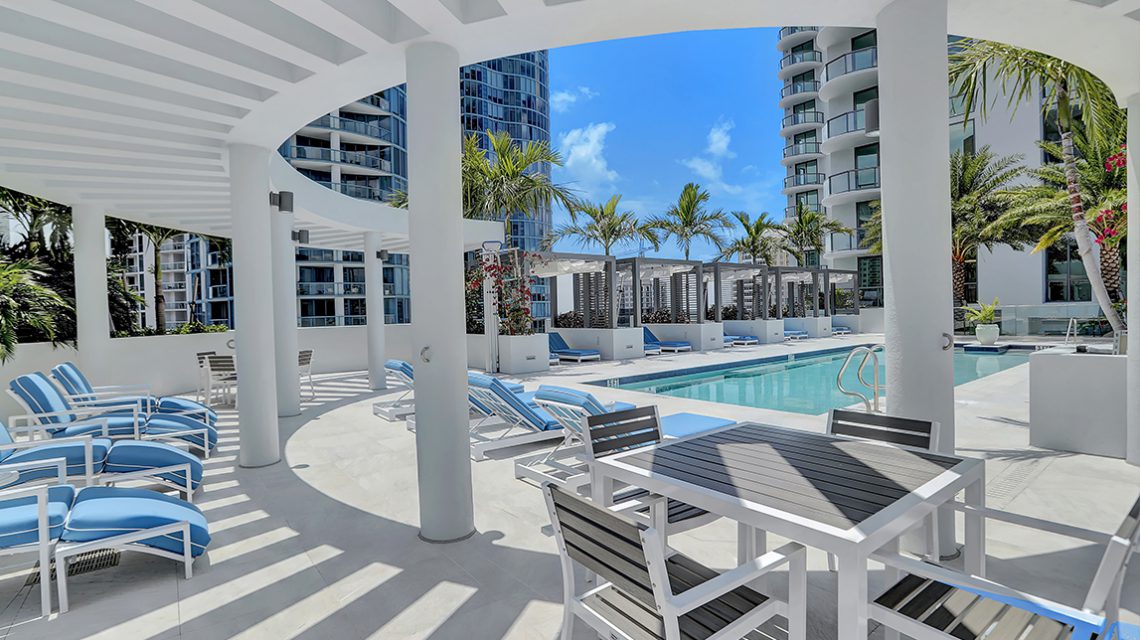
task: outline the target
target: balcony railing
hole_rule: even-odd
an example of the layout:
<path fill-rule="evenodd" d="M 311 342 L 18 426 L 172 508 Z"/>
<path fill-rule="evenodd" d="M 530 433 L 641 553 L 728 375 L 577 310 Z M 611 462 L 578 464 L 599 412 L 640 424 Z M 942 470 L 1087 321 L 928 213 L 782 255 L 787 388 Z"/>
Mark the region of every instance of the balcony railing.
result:
<path fill-rule="evenodd" d="M 785 217 L 793 217 L 798 215 L 798 211 L 801 206 L 807 211 L 818 213 L 822 211 L 822 207 L 818 204 L 805 204 L 799 205 L 792 205 L 785 208 Z"/>
<path fill-rule="evenodd" d="M 950 97 L 949 102 L 949 117 L 953 118 L 964 115 L 965 111 L 965 97 L 960 95 Z"/>
<path fill-rule="evenodd" d="M 374 94 L 370 94 L 370 95 L 360 99 L 359 102 L 379 108 L 386 111 L 390 111 L 390 105 L 388 100 L 381 96 Z"/>
<path fill-rule="evenodd" d="M 160 263 L 162 271 L 178 271 L 185 270 L 186 262 L 171 262 L 169 263 Z"/>
<path fill-rule="evenodd" d="M 208 292 L 209 298 L 226 298 L 230 297 L 230 289 L 229 285 L 214 285 L 209 287 Z"/>
<path fill-rule="evenodd" d="M 868 168 L 851 170 L 830 176 L 829 181 L 829 190 L 831 194 L 836 194 L 867 189 L 876 189 L 880 187 L 879 167 L 870 167 Z"/>
<path fill-rule="evenodd" d="M 185 248 L 185 243 L 180 242 L 174 243 L 165 244 L 161 247 L 161 251 L 166 252 L 174 252 L 183 251 Z"/>
<path fill-rule="evenodd" d="M 315 181 L 319 184 L 349 196 L 364 199 L 383 201 L 387 201 L 392 192 L 388 190 L 384 190 L 352 183 L 321 181 Z"/>
<path fill-rule="evenodd" d="M 298 326 L 303 328 L 345 326 L 358 326 L 365 325 L 367 320 L 366 316 L 356 315 L 346 315 L 344 316 L 303 316 L 298 318 Z"/>
<path fill-rule="evenodd" d="M 163 282 L 163 289 L 169 291 L 180 291 L 186 289 L 186 282 Z"/>
<path fill-rule="evenodd" d="M 803 93 L 809 93 L 818 92 L 820 88 L 820 81 L 802 81 L 786 83 L 781 90 L 781 99 L 793 95 Z"/>
<path fill-rule="evenodd" d="M 324 128 L 358 134 L 383 140 L 387 142 L 394 142 L 392 132 L 382 127 L 366 122 L 330 115 L 325 115 L 311 122 L 309 126 Z"/>
<path fill-rule="evenodd" d="M 830 234 L 828 246 L 830 252 L 859 250 L 863 249 L 862 243 L 866 234 L 865 229 L 858 229 L 855 234 L 841 233 L 834 233 Z"/>
<path fill-rule="evenodd" d="M 819 173 L 803 173 L 787 176 L 784 181 L 784 188 L 789 188 L 798 186 L 819 185 L 823 185 L 826 175 Z"/>
<path fill-rule="evenodd" d="M 784 158 L 808 154 L 817 154 L 821 153 L 820 142 L 803 142 L 790 145 L 784 148 L 783 153 Z"/>
<path fill-rule="evenodd" d="M 818 111 L 807 111 L 805 112 L 793 113 L 784 117 L 782 121 L 782 127 L 786 127 L 805 124 L 822 124 L 826 121 L 823 113 Z"/>
<path fill-rule="evenodd" d="M 289 146 L 288 151 L 288 157 L 301 160 L 311 160 L 359 166 L 387 172 L 391 172 L 391 161 L 374 154 L 310 146 Z"/>
<path fill-rule="evenodd" d="M 819 26 L 788 26 L 780 29 L 778 35 L 779 39 L 783 39 L 792 35 L 803 32 L 819 32 Z"/>
<path fill-rule="evenodd" d="M 172 310 L 177 311 L 188 310 L 188 302 L 172 302 L 165 302 L 165 307 L 168 312 Z"/>
<path fill-rule="evenodd" d="M 822 52 L 811 50 L 809 51 L 799 51 L 790 53 L 780 60 L 780 68 L 783 69 L 792 65 L 810 62 L 822 62 Z"/>
<path fill-rule="evenodd" d="M 301 296 L 329 296 L 352 295 L 365 295 L 365 283 L 347 282 L 297 282 L 297 294 Z"/>
<path fill-rule="evenodd" d="M 865 130 L 865 112 L 861 109 L 847 112 L 828 120 L 827 125 L 828 138 L 835 137 L 849 133 L 859 131 Z"/>
<path fill-rule="evenodd" d="M 877 67 L 877 47 L 868 47 L 844 54 L 830 61 L 826 67 L 826 76 L 829 81 L 853 72 Z"/>

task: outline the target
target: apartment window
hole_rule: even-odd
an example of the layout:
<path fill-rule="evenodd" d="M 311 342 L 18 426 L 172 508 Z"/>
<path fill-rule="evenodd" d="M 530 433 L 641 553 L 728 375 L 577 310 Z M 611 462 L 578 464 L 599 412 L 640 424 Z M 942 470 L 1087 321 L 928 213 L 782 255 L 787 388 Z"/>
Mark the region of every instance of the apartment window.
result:
<path fill-rule="evenodd" d="M 813 51 L 814 42 L 811 40 L 808 41 L 794 47 L 790 51 L 791 53 L 808 52 Z"/>
<path fill-rule="evenodd" d="M 874 214 L 873 201 L 856 202 L 856 238 L 861 247 L 866 233 L 865 225 L 869 223 Z"/>
<path fill-rule="evenodd" d="M 878 98 L 878 87 L 877 86 L 854 92 L 853 97 L 853 109 L 857 111 L 863 110 L 864 106 L 868 101 Z"/>
<path fill-rule="evenodd" d="M 795 175 L 802 175 L 818 173 L 818 164 L 816 160 L 813 160 L 805 162 L 797 163 L 794 168 Z"/>
<path fill-rule="evenodd" d="M 814 142 L 818 142 L 816 130 L 799 133 L 794 135 L 793 140 L 793 144 L 800 144 Z"/>
<path fill-rule="evenodd" d="M 794 105 L 792 108 L 792 114 L 801 114 L 816 111 L 816 103 L 814 99 Z"/>
<path fill-rule="evenodd" d="M 1070 238 L 1065 238 L 1047 250 L 1046 258 L 1047 270 L 1046 278 L 1047 282 L 1046 302 L 1086 302 L 1092 299 L 1090 284 L 1078 252 L 1076 241 Z"/>
<path fill-rule="evenodd" d="M 820 266 L 820 256 L 818 251 L 812 250 L 804 251 L 804 264 L 801 266 L 812 267 Z"/>
<path fill-rule="evenodd" d="M 794 84 L 815 82 L 816 79 L 814 71 L 807 71 L 796 75 L 791 78 L 791 82 Z"/>
<path fill-rule="evenodd" d="M 875 143 L 854 148 L 855 170 L 855 188 L 868 188 L 873 187 L 878 183 L 879 147 L 878 143 Z"/>
<path fill-rule="evenodd" d="M 857 263 L 859 300 L 861 307 L 883 307 L 883 282 L 882 255 L 860 256 Z"/>
<path fill-rule="evenodd" d="M 798 207 L 801 203 L 810 209 L 819 210 L 819 190 L 812 190 L 795 194 L 794 204 Z"/>
<path fill-rule="evenodd" d="M 313 282 L 330 283 L 335 281 L 334 270 L 332 267 L 299 267 L 299 282 L 309 283 Z"/>
<path fill-rule="evenodd" d="M 851 39 L 851 49 L 854 51 L 870 47 L 873 47 L 877 45 L 877 33 L 874 29 L 856 36 Z"/>
<path fill-rule="evenodd" d="M 958 151 L 968 154 L 973 154 L 975 151 L 975 135 L 974 122 L 972 119 L 966 121 L 961 124 L 952 124 L 950 127 L 950 149 L 951 153 Z"/>

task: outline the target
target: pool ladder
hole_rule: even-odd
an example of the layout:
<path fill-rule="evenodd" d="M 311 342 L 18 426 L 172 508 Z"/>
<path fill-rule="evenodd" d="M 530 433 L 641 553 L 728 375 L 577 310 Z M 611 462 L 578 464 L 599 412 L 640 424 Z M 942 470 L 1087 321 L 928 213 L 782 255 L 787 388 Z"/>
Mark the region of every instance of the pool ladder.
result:
<path fill-rule="evenodd" d="M 877 344 L 873 345 L 857 347 L 849 353 L 837 375 L 836 381 L 837 389 L 843 394 L 858 398 L 863 402 L 867 411 L 876 413 L 880 412 L 880 388 L 878 352 L 885 352 L 885 344 Z M 870 391 L 870 397 L 863 392 L 849 389 L 844 386 L 843 381 L 844 374 L 852 362 L 860 354 L 862 358 L 856 371 L 858 381 Z M 874 370 L 872 382 L 866 380 L 863 373 L 864 369 L 869 362 L 873 364 Z"/>

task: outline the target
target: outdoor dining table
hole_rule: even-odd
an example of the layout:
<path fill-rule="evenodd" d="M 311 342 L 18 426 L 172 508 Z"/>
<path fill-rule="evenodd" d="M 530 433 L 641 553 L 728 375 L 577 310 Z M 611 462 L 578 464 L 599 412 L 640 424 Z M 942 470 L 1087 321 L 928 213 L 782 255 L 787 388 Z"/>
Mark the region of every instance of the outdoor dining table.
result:
<path fill-rule="evenodd" d="M 966 504 L 984 508 L 984 461 L 760 424 L 745 423 L 621 453 L 594 462 L 594 496 L 612 496 L 617 482 L 633 485 L 738 522 L 738 553 L 742 562 L 764 553 L 768 532 L 834 554 L 838 560 L 836 634 L 838 640 L 866 640 L 868 631 L 868 560 L 874 551 L 897 548 L 899 538 L 964 489 Z M 984 576 L 984 519 L 967 509 L 963 552 L 966 571 Z"/>

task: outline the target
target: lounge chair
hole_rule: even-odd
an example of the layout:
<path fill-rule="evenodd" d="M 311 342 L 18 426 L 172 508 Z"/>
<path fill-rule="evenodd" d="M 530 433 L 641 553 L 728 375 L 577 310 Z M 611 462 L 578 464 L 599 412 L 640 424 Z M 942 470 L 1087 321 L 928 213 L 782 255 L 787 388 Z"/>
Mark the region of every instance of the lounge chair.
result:
<path fill-rule="evenodd" d="M 477 461 L 485 458 L 487 452 L 531 443 L 562 439 L 563 435 L 559 422 L 546 413 L 533 402 L 532 394 L 518 393 L 501 380 L 484 374 L 468 372 L 468 388 L 473 400 L 494 415 L 502 419 L 504 423 L 497 425 L 491 424 L 471 429 L 471 457 Z"/>
<path fill-rule="evenodd" d="M 643 352 L 645 356 L 655 355 L 659 355 L 663 352 L 660 344 L 653 344 L 643 343 Z"/>
<path fill-rule="evenodd" d="M 207 456 L 216 445 L 218 436 L 214 427 L 190 417 L 178 414 L 143 414 L 138 403 L 131 405 L 130 409 L 111 410 L 107 407 L 73 406 L 62 392 L 51 383 L 45 375 L 38 372 L 19 376 L 10 382 L 8 392 L 26 411 L 28 415 L 19 417 L 26 427 L 38 424 L 52 439 L 89 434 L 113 438 L 132 438 L 136 440 L 178 440 L 200 450 Z M 104 418 L 106 423 L 91 423 L 90 418 Z M 19 426 L 10 420 L 10 428 Z"/>
<path fill-rule="evenodd" d="M 832 326 L 832 336 L 850 335 L 852 332 L 850 328 L 841 326 Z"/>
<path fill-rule="evenodd" d="M 504 420 L 497 416 L 492 409 L 481 402 L 472 394 L 469 387 L 468 395 L 469 413 L 469 429 L 473 430 L 491 426 L 495 424 L 503 424 Z M 524 393 L 524 387 L 521 383 L 499 380 L 512 392 L 518 394 Z M 417 426 L 414 412 L 405 418 L 408 431 L 414 432 Z M 477 374 L 482 372 L 468 371 Z"/>
<path fill-rule="evenodd" d="M 808 332 L 800 330 L 784 330 L 784 340 L 799 340 L 808 338 L 810 336 Z"/>
<path fill-rule="evenodd" d="M 544 492 L 562 564 L 564 603 L 560 638 L 573 638 L 575 622 L 579 619 L 589 625 L 598 637 L 679 640 L 683 638 L 712 638 L 730 640 L 759 637 L 756 628 L 777 614 L 787 617 L 787 639 L 806 640 L 807 575 L 805 547 L 792 542 L 721 574 L 681 554 L 668 550 L 661 527 L 644 525 L 554 485 L 546 485 Z M 788 598 L 784 601 L 750 587 L 773 570 L 788 565 Z M 576 564 L 597 578 L 588 588 L 579 588 Z M 632 501 L 630 507 L 647 505 L 661 509 L 661 500 Z"/>
<path fill-rule="evenodd" d="M 312 375 L 312 362 L 314 354 L 314 349 L 305 349 L 298 352 L 298 369 L 299 377 L 303 379 L 307 378 L 308 385 L 310 388 L 310 400 L 316 397 L 314 381 Z"/>
<path fill-rule="evenodd" d="M 725 346 L 738 346 L 755 345 L 759 344 L 759 338 L 755 336 L 741 335 L 725 335 L 724 338 Z"/>
<path fill-rule="evenodd" d="M 657 338 L 649 328 L 643 326 L 643 336 L 644 344 L 661 350 L 667 352 L 687 352 L 692 350 L 691 343 L 683 341 L 662 341 Z"/>
<path fill-rule="evenodd" d="M 550 353 L 555 356 L 560 360 L 564 360 L 577 362 L 601 360 L 601 351 L 590 349 L 571 349 L 559 333 L 551 331 L 548 335 Z"/>
<path fill-rule="evenodd" d="M 76 405 L 115 408 L 121 408 L 137 402 L 146 414 L 157 413 L 187 415 L 212 426 L 217 424 L 218 417 L 217 413 L 205 405 L 190 399 L 173 396 L 158 397 L 150 394 L 147 385 L 105 386 L 95 387 L 73 362 L 65 362 L 51 369 L 51 376 L 67 395 L 70 402 Z"/>
<path fill-rule="evenodd" d="M 408 416 L 415 413 L 414 398 L 409 397 L 414 389 L 414 370 L 411 364 L 405 361 L 397 359 L 389 359 L 384 364 L 387 374 L 405 389 L 396 399 L 389 399 L 378 401 L 373 404 L 373 413 L 389 421 L 396 421 L 403 420 Z"/>
<path fill-rule="evenodd" d="M 1124 574 L 1140 538 L 1140 501 L 1136 501 L 1115 533 L 1108 534 L 987 508 L 980 509 L 982 517 L 1033 530 L 1104 546 L 1104 551 L 1083 603 L 1079 609 L 1019 591 L 988 579 L 885 551 L 872 555 L 874 559 L 884 564 L 888 588 L 870 601 L 869 616 L 889 629 L 919 640 L 951 640 L 955 638 L 980 637 L 1003 638 L 1086 640 L 1095 638 L 1126 638 L 1119 625 L 1120 598 Z M 913 606 L 909 603 L 937 594 L 930 606 Z M 979 508 L 952 501 L 950 507 L 978 512 Z M 1005 563 L 1015 572 L 1017 561 Z M 932 606 L 937 602 L 947 603 L 938 607 Z"/>

